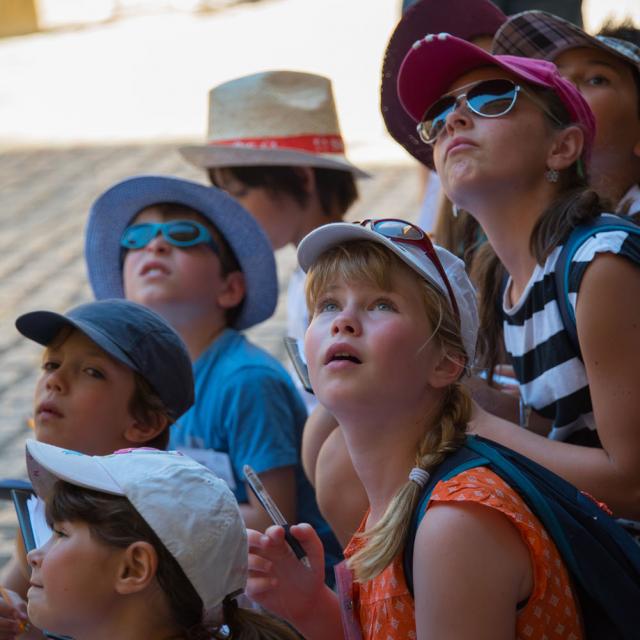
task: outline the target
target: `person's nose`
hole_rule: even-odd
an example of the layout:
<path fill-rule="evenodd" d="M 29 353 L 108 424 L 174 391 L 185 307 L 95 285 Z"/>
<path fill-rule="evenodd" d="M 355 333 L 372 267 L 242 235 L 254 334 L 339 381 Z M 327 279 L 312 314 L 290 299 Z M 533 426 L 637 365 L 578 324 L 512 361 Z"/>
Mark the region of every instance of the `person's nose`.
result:
<path fill-rule="evenodd" d="M 331 329 L 332 336 L 337 336 L 341 334 L 345 335 L 354 336 L 360 335 L 362 331 L 362 327 L 361 322 L 356 312 L 347 308 L 342 310 L 334 319 Z"/>
<path fill-rule="evenodd" d="M 159 231 L 149 242 L 146 246 L 145 249 L 150 252 L 155 253 L 167 253 L 171 250 L 171 246 L 162 233 Z"/>
<path fill-rule="evenodd" d="M 466 104 L 466 100 L 464 96 L 458 96 L 454 108 L 449 112 L 445 118 L 445 127 L 449 135 L 453 133 L 454 130 L 468 127 L 471 122 L 471 113 Z"/>
<path fill-rule="evenodd" d="M 33 549 L 27 553 L 27 561 L 28 565 L 32 568 L 38 568 L 41 566 L 44 555 L 44 550 L 47 545 L 43 545 L 43 546 Z"/>
<path fill-rule="evenodd" d="M 55 391 L 59 393 L 64 393 L 68 387 L 68 385 L 66 373 L 60 365 L 58 368 L 49 372 L 46 379 L 46 387 L 48 391 Z"/>

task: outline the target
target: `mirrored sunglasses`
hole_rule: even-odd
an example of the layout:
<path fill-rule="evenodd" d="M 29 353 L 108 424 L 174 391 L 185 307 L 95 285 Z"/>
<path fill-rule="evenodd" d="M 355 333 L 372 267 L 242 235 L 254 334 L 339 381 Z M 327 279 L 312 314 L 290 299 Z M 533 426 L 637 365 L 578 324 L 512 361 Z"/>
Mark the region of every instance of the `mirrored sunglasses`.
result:
<path fill-rule="evenodd" d="M 419 227 L 405 220 L 389 218 L 374 220 L 370 219 L 353 223 L 363 226 L 367 226 L 372 230 L 397 243 L 415 246 L 421 249 L 435 267 L 446 288 L 453 310 L 459 321 L 459 310 L 453 290 L 446 272 L 428 235 Z"/>
<path fill-rule="evenodd" d="M 513 108 L 520 93 L 525 94 L 529 98 L 555 121 L 559 122 L 558 118 L 552 114 L 541 100 L 521 86 L 508 79 L 495 79 L 481 81 L 461 87 L 465 91 L 456 95 L 446 95 L 441 97 L 428 108 L 417 127 L 417 131 L 420 138 L 425 144 L 433 144 L 445 127 L 447 116 L 454 111 L 464 102 L 465 106 L 475 115 L 485 118 L 496 118 L 508 114 Z"/>
<path fill-rule="evenodd" d="M 142 223 L 132 225 L 126 228 L 121 237 L 120 243 L 123 248 L 130 249 L 141 249 L 145 247 L 160 233 L 169 244 L 182 248 L 190 247 L 200 244 L 207 244 L 215 253 L 219 255 L 219 248 L 208 230 L 201 224 L 195 221 L 187 220 L 173 220 L 165 223 Z"/>

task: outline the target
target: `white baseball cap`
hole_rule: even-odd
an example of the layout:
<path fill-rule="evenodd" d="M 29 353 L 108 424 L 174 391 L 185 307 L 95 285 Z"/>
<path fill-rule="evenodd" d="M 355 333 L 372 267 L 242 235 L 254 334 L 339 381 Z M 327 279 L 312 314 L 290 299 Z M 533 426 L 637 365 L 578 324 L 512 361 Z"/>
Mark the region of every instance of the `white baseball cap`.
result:
<path fill-rule="evenodd" d="M 459 312 L 461 334 L 468 361 L 468 365 L 472 365 L 475 358 L 479 321 L 477 307 L 476 291 L 465 270 L 464 262 L 445 249 L 432 244 L 442 269 L 442 274 L 433 259 L 421 247 L 403 242 L 402 239 L 422 241 L 431 245 L 428 235 L 418 227 L 407 221 L 396 219 L 382 219 L 351 223 L 331 223 L 315 229 L 302 239 L 298 247 L 297 255 L 300 266 L 305 273 L 321 255 L 332 247 L 351 241 L 366 240 L 382 244 L 395 254 L 404 262 L 443 293 L 448 300 L 453 295 Z M 395 240 L 390 236 L 396 234 L 400 237 Z M 392 235 L 385 235 L 386 231 Z"/>
<path fill-rule="evenodd" d="M 26 444 L 27 469 L 34 489 L 38 496 L 45 500 L 51 495 L 56 481 L 62 480 L 75 485 L 127 498 L 176 560 L 202 600 L 206 617 L 215 616 L 225 596 L 245 590 L 247 576 L 248 551 L 246 529 L 235 498 L 226 483 L 206 468 L 179 452 L 142 448 L 125 449 L 106 456 L 90 456 L 29 439 Z"/>

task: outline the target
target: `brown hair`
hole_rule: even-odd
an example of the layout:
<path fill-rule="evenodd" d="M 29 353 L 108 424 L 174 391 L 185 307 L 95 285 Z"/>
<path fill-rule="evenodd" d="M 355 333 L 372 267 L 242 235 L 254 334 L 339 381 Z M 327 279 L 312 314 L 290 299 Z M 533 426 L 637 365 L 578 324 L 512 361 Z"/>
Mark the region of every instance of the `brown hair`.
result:
<path fill-rule="evenodd" d="M 84 488 L 59 480 L 55 485 L 52 497 L 47 501 L 46 514 L 48 522 L 74 521 L 86 523 L 93 538 L 103 545 L 122 549 L 137 541 L 144 541 L 153 545 L 158 557 L 156 578 L 164 594 L 175 624 L 182 632 L 187 640 L 224 639 L 229 640 L 294 640 L 298 637 L 286 625 L 270 616 L 238 608 L 229 599 L 223 603 L 224 623 L 229 626 L 230 634 L 223 632 L 221 626 L 209 629 L 203 622 L 203 604 L 202 600 L 178 563 L 148 524 L 127 499 Z"/>
<path fill-rule="evenodd" d="M 545 209 L 533 228 L 530 239 L 530 249 L 538 264 L 542 265 L 553 250 L 564 242 L 574 228 L 596 217 L 608 208 L 596 192 L 589 187 L 583 158 L 561 173 L 558 195 Z M 477 363 L 488 370 L 490 384 L 495 366 L 500 362 L 504 349 L 502 330 L 502 297 L 507 276 L 506 270 L 489 244 L 485 243 L 476 253 L 471 269 L 472 277 L 479 289 L 479 306 L 480 328 L 478 335 Z M 561 129 L 575 125 L 558 96 L 550 90 L 529 86 L 529 90 L 535 93 L 545 104 L 558 121 L 545 113 L 545 118 L 550 128 Z"/>
<path fill-rule="evenodd" d="M 274 194 L 285 194 L 290 196 L 301 206 L 305 206 L 310 198 L 305 183 L 304 175 L 296 167 L 288 166 L 272 166 L 245 166 L 227 167 L 220 169 L 213 168 L 208 170 L 209 179 L 213 185 L 224 189 L 220 177 L 227 173 L 243 185 L 253 188 L 262 187 Z M 327 216 L 332 215 L 342 216 L 359 196 L 353 173 L 344 170 L 310 167 L 314 174 L 318 196 L 322 210 Z"/>
<path fill-rule="evenodd" d="M 483 231 L 475 219 L 466 211 L 456 208 L 443 192 L 441 193 L 433 236 L 438 244 L 463 260 L 468 271 L 477 250 L 486 240 Z"/>
<path fill-rule="evenodd" d="M 133 394 L 129 402 L 129 413 L 139 422 L 147 424 L 154 424 L 158 419 L 166 421 L 166 427 L 158 434 L 150 440 L 141 444 L 141 446 L 153 447 L 157 449 L 166 450 L 168 446 L 170 427 L 178 416 L 174 416 L 166 407 L 161 399 L 152 388 L 146 379 L 137 371 L 133 371 L 135 385 Z"/>
<path fill-rule="evenodd" d="M 458 320 L 445 296 L 391 252 L 379 244 L 368 241 L 353 241 L 331 248 L 320 257 L 308 272 L 306 285 L 307 303 L 311 312 L 314 302 L 333 279 L 340 276 L 348 282 L 372 282 L 378 287 L 388 290 L 392 288 L 394 275 L 404 278 L 411 278 L 420 283 L 425 313 L 425 320 L 434 330 L 432 338 L 451 357 L 461 361 L 466 358 Z M 381 519 L 372 529 L 358 536 L 366 540 L 365 545 L 349 559 L 349 563 L 359 581 L 364 582 L 378 575 L 402 552 L 411 517 L 419 500 L 421 489 L 415 482 L 408 480 L 394 496 Z M 448 454 L 463 445 L 467 425 L 471 415 L 471 404 L 469 396 L 459 381 L 444 390 L 436 417 L 432 424 L 425 423 L 423 437 L 416 450 L 415 465 L 428 471 L 440 464 Z"/>

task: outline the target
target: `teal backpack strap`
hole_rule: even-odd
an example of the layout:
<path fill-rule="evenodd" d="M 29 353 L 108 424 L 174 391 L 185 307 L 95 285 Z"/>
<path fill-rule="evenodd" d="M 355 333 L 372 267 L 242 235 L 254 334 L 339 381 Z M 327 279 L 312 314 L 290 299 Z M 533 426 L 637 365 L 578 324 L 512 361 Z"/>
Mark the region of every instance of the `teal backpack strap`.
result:
<path fill-rule="evenodd" d="M 575 312 L 569 298 L 569 278 L 572 261 L 579 248 L 590 238 L 600 232 L 619 231 L 636 234 L 640 234 L 640 226 L 630 219 L 611 214 L 602 214 L 591 221 L 574 228 L 566 240 L 557 259 L 554 275 L 557 293 L 557 302 L 564 328 L 567 332 L 576 354 L 582 359 L 577 332 Z"/>
<path fill-rule="evenodd" d="M 547 499 L 543 496 L 535 485 L 512 463 L 492 446 L 474 436 L 468 436 L 466 446 L 489 461 L 489 467 L 523 497 L 532 511 L 539 519 L 555 543 L 562 557 L 573 567 L 578 567 L 573 550 L 565 534 L 563 529 L 551 508 Z"/>

